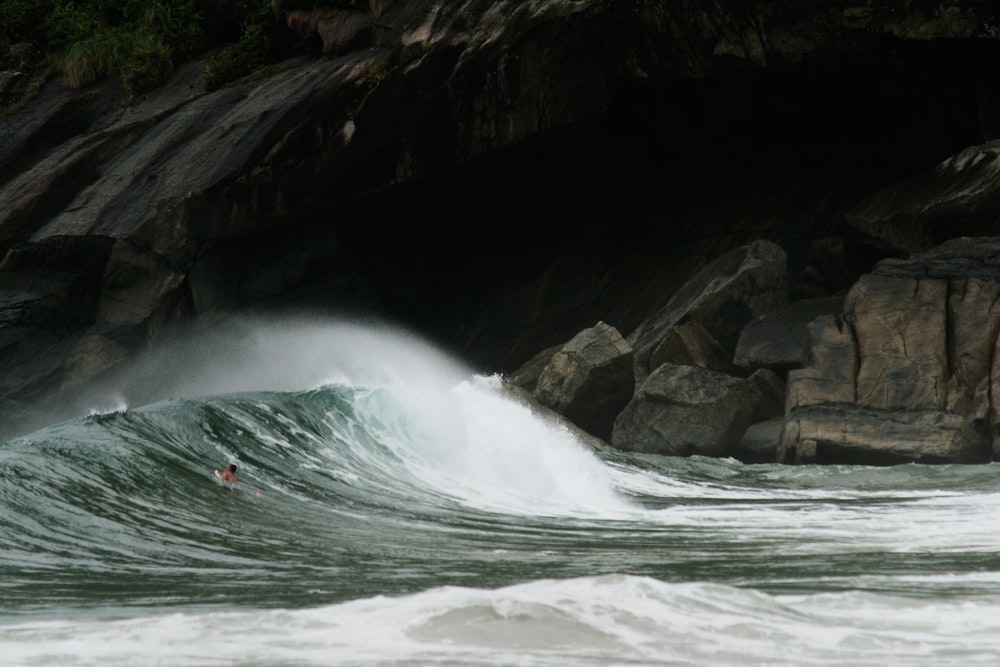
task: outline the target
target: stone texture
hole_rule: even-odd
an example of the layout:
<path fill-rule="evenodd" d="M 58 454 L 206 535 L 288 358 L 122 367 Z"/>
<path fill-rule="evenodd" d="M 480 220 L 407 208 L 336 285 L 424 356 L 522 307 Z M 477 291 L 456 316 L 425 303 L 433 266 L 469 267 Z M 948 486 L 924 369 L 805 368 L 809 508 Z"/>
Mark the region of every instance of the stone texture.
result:
<path fill-rule="evenodd" d="M 601 321 L 594 326 L 581 332 L 555 353 L 540 375 L 534 393 L 537 401 L 561 414 L 584 430 L 606 441 L 610 439 L 614 420 L 634 393 L 633 351 L 618 331 Z"/>
<path fill-rule="evenodd" d="M 1000 188 L 997 184 L 1000 173 L 1000 141 L 992 141 L 969 147 L 917 176 L 896 183 L 861 202 L 847 214 L 849 224 L 899 250 L 910 252 L 926 251 L 948 239 L 975 231 L 983 226 L 994 225 L 1000 210 Z"/>
<path fill-rule="evenodd" d="M 306 51 L 313 54 L 335 55 L 372 45 L 373 40 L 373 15 L 367 12 L 333 8 L 323 8 L 311 10 L 296 10 L 288 13 L 286 23 Z"/>
<path fill-rule="evenodd" d="M 788 408 L 829 403 L 853 404 L 856 399 L 856 380 L 858 361 L 857 345 L 853 330 L 842 319 L 831 316 L 822 316 L 812 321 L 808 327 L 809 348 L 808 361 L 806 368 L 789 371 L 788 377 Z"/>
<path fill-rule="evenodd" d="M 792 456 L 801 441 L 816 441 L 816 456 L 823 462 L 864 460 L 880 463 L 910 461 L 970 463 L 988 461 L 996 447 L 996 408 L 992 398 L 997 375 L 994 362 L 999 326 L 996 308 L 1000 287 L 1000 238 L 961 238 L 907 259 L 885 260 L 855 285 L 846 298 L 844 319 L 820 318 L 811 325 L 811 367 L 789 373 L 786 426 L 782 436 L 784 459 Z"/>
<path fill-rule="evenodd" d="M 765 367 L 780 372 L 804 366 L 807 353 L 809 336 L 808 324 L 821 315 L 840 315 L 843 305 L 843 296 L 803 300 L 778 307 L 773 311 L 755 318 L 741 331 L 734 355 L 733 364 L 744 369 Z"/>
<path fill-rule="evenodd" d="M 727 358 L 731 359 L 741 330 L 754 318 L 767 313 L 787 302 L 787 256 L 781 247 L 766 241 L 758 241 L 733 250 L 715 259 L 696 274 L 672 297 L 665 307 L 644 322 L 626 337 L 636 352 L 637 377 L 640 382 L 668 357 L 659 353 L 661 346 L 673 347 L 673 334 L 675 326 L 687 322 L 696 323 L 717 341 Z"/>
<path fill-rule="evenodd" d="M 783 417 L 778 417 L 754 423 L 747 427 L 737 446 L 737 457 L 742 461 L 748 463 L 773 463 L 778 461 L 781 435 L 785 422 Z"/>
<path fill-rule="evenodd" d="M 850 292 L 845 303 L 846 317 L 851 324 L 858 344 L 859 361 L 856 378 L 856 404 L 860 407 L 880 409 L 943 409 L 946 398 L 946 298 L 948 286 L 945 281 L 929 279 L 907 280 L 873 274 L 861 279 Z"/>
<path fill-rule="evenodd" d="M 912 462 L 933 464 L 944 463 L 985 463 L 991 459 L 989 432 L 976 430 L 976 426 L 960 415 L 934 410 L 889 411 L 826 405 L 795 410 L 785 424 L 778 459 L 784 462 L 792 462 L 800 458 L 799 448 L 806 442 L 806 451 L 814 447 L 816 452 L 808 460 L 825 464 L 850 462 L 855 464 L 890 465 Z"/>
<path fill-rule="evenodd" d="M 695 321 L 685 321 L 677 325 L 669 327 L 664 331 L 662 339 L 651 353 L 648 363 L 650 368 L 655 368 L 665 363 L 699 366 L 730 374 L 735 370 L 728 356 L 721 346 L 703 326 Z"/>
<path fill-rule="evenodd" d="M 734 456 L 743 435 L 751 424 L 777 415 L 780 411 L 781 381 L 769 371 L 763 370 L 750 379 L 737 378 L 700 367 L 663 364 L 650 375 L 615 421 L 611 441 L 612 446 L 623 450 L 674 456 Z"/>
<path fill-rule="evenodd" d="M 533 393 L 544 370 L 556 353 L 562 349 L 563 345 L 556 345 L 547 348 L 538 353 L 514 372 L 506 376 L 505 380 L 510 384 L 521 388 L 529 392 Z"/>

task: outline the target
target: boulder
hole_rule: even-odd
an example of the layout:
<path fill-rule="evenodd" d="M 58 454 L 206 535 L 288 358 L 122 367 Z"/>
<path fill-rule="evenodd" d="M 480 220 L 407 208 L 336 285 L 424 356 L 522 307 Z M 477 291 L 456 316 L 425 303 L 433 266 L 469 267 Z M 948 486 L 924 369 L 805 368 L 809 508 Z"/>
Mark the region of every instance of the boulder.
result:
<path fill-rule="evenodd" d="M 544 349 L 526 362 L 513 373 L 505 377 L 505 381 L 510 384 L 526 390 L 533 393 L 540 377 L 545 368 L 552 360 L 555 354 L 562 349 L 563 345 L 556 345 Z"/>
<path fill-rule="evenodd" d="M 802 367 L 805 363 L 808 347 L 808 324 L 821 315 L 840 315 L 843 304 L 843 296 L 803 300 L 782 306 L 772 312 L 756 318 L 741 331 L 734 355 L 734 365 L 745 369 L 768 368 L 780 372 Z"/>
<path fill-rule="evenodd" d="M 893 465 L 912 462 L 929 464 L 952 463 L 972 464 L 988 462 L 991 458 L 989 432 L 980 424 L 967 420 L 964 416 L 937 410 L 917 410 L 897 411 L 864 409 L 853 406 L 822 405 L 795 409 L 783 428 L 778 457 L 779 462 L 794 463 L 805 461 L 803 452 L 809 452 L 806 462 L 829 463 L 848 463 L 860 465 Z"/>
<path fill-rule="evenodd" d="M 808 351 L 806 368 L 789 371 L 788 376 L 788 388 L 787 399 L 789 408 L 827 403 L 840 404 L 852 404 L 856 399 L 857 347 L 853 329 L 843 319 L 828 315 L 817 318 L 808 324 Z"/>
<path fill-rule="evenodd" d="M 500 386 L 500 390 L 505 396 L 514 400 L 530 410 L 534 415 L 570 433 L 578 441 L 594 450 L 609 450 L 609 445 L 606 441 L 599 438 L 582 429 L 559 413 L 538 402 L 531 392 L 519 386 L 504 380 Z"/>
<path fill-rule="evenodd" d="M 210 53 L 178 67 L 170 83 L 140 98 L 126 99 L 113 79 L 75 90 L 21 67 L 36 59 L 26 48 L 9 49 L 0 66 L 0 88 L 8 99 L 31 89 L 31 102 L 5 110 L 0 126 L 0 368 L 0 437 L 18 429 L 26 412 L 55 417 L 41 390 L 67 391 L 160 340 L 162 331 L 246 309 L 282 308 L 384 315 L 417 326 L 489 371 L 507 370 L 600 319 L 629 334 L 640 380 L 666 362 L 726 371 L 746 324 L 785 302 L 784 251 L 805 267 L 794 274 L 799 296 L 833 294 L 858 277 L 857 248 L 917 248 L 962 228 L 963 211 L 993 234 L 989 144 L 953 159 L 936 184 L 936 204 L 925 212 L 901 199 L 854 211 L 876 241 L 844 242 L 843 211 L 864 196 L 967 146 L 998 114 L 983 103 L 996 86 L 977 73 L 995 47 L 999 24 L 986 7 L 968 7 L 961 22 L 922 2 L 815 12 L 785 3 L 702 3 L 589 1 L 376 0 L 324 8 L 301 2 L 272 2 L 277 54 L 295 56 L 290 24 L 329 58 L 289 60 L 238 84 L 208 92 L 202 86 Z M 996 424 L 991 395 L 994 351 L 979 339 L 946 356 L 963 369 L 944 373 L 944 409 Z M 854 404 L 857 360 L 829 375 L 836 348 L 811 354 L 816 366 L 799 376 L 795 395 L 809 405 L 824 405 L 823 383 Z M 252 8 L 240 0 L 204 0 L 199 2 L 211 40 L 237 38 Z M 948 293 L 963 321 L 988 323 L 989 280 L 964 290 L 967 306 Z M 926 240 L 911 246 L 879 231 L 886 220 L 903 236 L 908 219 L 934 221 Z M 849 321 L 824 332 L 861 351 Z M 951 339 L 977 336 L 975 325 L 960 324 Z M 914 202 L 932 192 L 906 183 Z M 542 371 L 533 365 L 524 384 L 533 388 Z M 742 374 L 766 357 L 751 355 Z M 867 389 L 883 389 L 873 374 Z"/>
<path fill-rule="evenodd" d="M 538 402 L 561 414 L 584 430 L 606 441 L 610 439 L 613 424 L 620 411 L 631 398 L 634 390 L 633 355 L 631 348 L 617 330 L 602 321 L 595 326 L 581 332 L 558 351 L 543 369 L 533 394 Z"/>
<path fill-rule="evenodd" d="M 685 321 L 665 330 L 661 340 L 649 358 L 650 367 L 655 368 L 665 363 L 698 366 L 733 375 L 736 371 L 729 357 L 712 335 L 697 321 Z"/>
<path fill-rule="evenodd" d="M 781 434 L 785 423 L 783 417 L 777 417 L 752 424 L 746 429 L 738 444 L 736 457 L 746 463 L 775 463 L 778 459 Z"/>
<path fill-rule="evenodd" d="M 340 8 L 320 8 L 309 10 L 296 10 L 289 12 L 286 18 L 287 25 L 305 50 L 316 55 L 336 55 L 372 45 L 373 40 L 373 13 Z"/>
<path fill-rule="evenodd" d="M 623 450 L 674 456 L 698 455 L 720 457 L 735 456 L 742 437 L 750 424 L 780 415 L 783 384 L 773 372 L 761 369 L 750 378 L 738 378 L 701 367 L 663 364 L 648 377 L 615 421 L 611 441 L 613 447 Z"/>
<path fill-rule="evenodd" d="M 668 355 L 660 352 L 661 348 L 674 349 L 674 327 L 687 322 L 696 323 L 716 340 L 727 358 L 731 359 L 741 331 L 751 320 L 787 303 L 786 253 L 781 247 L 768 241 L 760 240 L 735 249 L 715 259 L 693 276 L 670 300 L 666 305 L 629 334 L 628 341 L 635 351 L 637 380 L 641 383 Z"/>
<path fill-rule="evenodd" d="M 1000 377 L 1000 362 L 996 353 L 1000 326 L 1000 238 L 956 239 L 909 259 L 886 259 L 854 286 L 845 300 L 844 318 L 820 317 L 810 325 L 810 366 L 789 373 L 785 429 L 782 435 L 782 460 L 793 459 L 801 441 L 815 441 L 817 461 L 895 463 L 907 461 L 968 463 L 988 461 L 997 447 L 1000 418 L 994 390 Z"/>

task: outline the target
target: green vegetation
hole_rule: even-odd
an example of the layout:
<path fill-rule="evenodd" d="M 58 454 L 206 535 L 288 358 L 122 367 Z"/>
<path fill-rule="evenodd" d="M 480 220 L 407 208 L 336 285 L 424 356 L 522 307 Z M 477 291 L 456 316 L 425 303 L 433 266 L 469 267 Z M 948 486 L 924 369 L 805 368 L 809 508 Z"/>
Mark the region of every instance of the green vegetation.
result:
<path fill-rule="evenodd" d="M 231 16 L 232 29 L 224 35 L 209 35 L 203 13 L 204 0 L 0 0 L 0 69 L 13 66 L 41 77 L 47 72 L 62 73 L 70 86 L 77 87 L 108 78 L 117 78 L 130 96 L 140 95 L 161 85 L 180 63 L 196 55 L 218 48 L 208 65 L 204 80 L 205 87 L 211 90 L 252 75 L 270 66 L 283 55 L 276 45 L 279 27 L 277 20 L 287 10 L 336 5 L 350 7 L 369 6 L 370 0 L 309 1 L 305 0 L 242 0 L 242 7 Z M 36 62 L 8 64 L 2 62 L 11 45 L 32 44 Z"/>
<path fill-rule="evenodd" d="M 36 46 L 43 57 L 57 66 L 71 86 L 78 87 L 111 76 L 119 77 L 125 90 L 132 95 L 148 91 L 164 81 L 176 64 L 203 46 L 203 31 L 195 0 L 0 0 L 0 49 L 21 42 L 29 42 Z"/>
<path fill-rule="evenodd" d="M 223 48 L 217 55 L 212 58 L 205 74 L 204 82 L 206 89 L 212 90 L 244 77 L 268 64 L 271 47 L 271 42 L 266 25 L 260 22 L 253 22 L 246 25 L 239 40 Z"/>

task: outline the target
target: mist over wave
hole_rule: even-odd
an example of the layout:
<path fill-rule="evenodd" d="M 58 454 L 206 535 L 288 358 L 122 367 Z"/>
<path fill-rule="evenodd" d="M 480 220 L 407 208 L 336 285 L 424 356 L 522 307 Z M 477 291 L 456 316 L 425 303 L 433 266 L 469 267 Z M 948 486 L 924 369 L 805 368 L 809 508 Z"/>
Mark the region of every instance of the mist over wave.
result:
<path fill-rule="evenodd" d="M 471 370 L 415 333 L 389 324 L 303 317 L 265 318 L 242 317 L 192 331 L 163 344 L 132 362 L 110 382 L 91 393 L 89 400 L 95 404 L 106 403 L 112 410 L 123 404 L 135 406 L 168 398 L 181 398 L 253 391 L 298 391 L 333 384 L 384 386 L 404 381 L 434 388 L 447 387 L 471 375 Z"/>

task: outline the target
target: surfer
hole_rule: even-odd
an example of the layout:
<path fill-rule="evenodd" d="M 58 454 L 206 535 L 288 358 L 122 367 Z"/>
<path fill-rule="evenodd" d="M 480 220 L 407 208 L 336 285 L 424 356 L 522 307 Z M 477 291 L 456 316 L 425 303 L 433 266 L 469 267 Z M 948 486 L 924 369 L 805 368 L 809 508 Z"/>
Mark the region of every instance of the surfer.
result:
<path fill-rule="evenodd" d="M 234 488 L 238 485 L 239 481 L 238 475 L 236 473 L 237 468 L 236 468 L 235 464 L 231 464 L 223 471 L 215 470 L 216 476 L 229 485 L 227 488 Z M 260 497 L 262 493 L 258 490 L 254 490 L 254 497 Z"/>
<path fill-rule="evenodd" d="M 234 485 L 238 484 L 239 479 L 236 473 L 236 468 L 235 464 L 230 464 L 225 471 L 221 472 L 220 478 L 226 482 Z"/>

